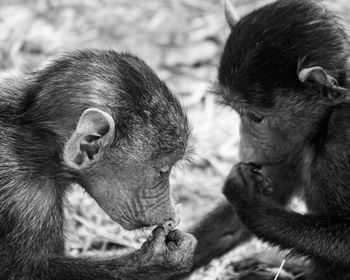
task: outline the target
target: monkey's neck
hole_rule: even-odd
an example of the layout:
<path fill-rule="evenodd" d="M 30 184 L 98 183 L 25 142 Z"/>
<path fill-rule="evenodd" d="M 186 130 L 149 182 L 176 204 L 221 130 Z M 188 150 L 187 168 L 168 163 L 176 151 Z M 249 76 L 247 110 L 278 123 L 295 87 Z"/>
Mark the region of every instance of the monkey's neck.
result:
<path fill-rule="evenodd" d="M 63 215 L 62 210 L 64 188 L 62 189 L 52 180 L 42 175 L 25 173 L 20 174 L 19 170 L 16 177 L 12 178 L 6 178 L 7 183 L 2 182 L 0 186 L 0 219 L 1 223 L 0 234 L 0 250 L 1 254 L 6 254 L 5 258 L 9 265 L 15 264 L 19 267 L 23 262 L 31 263 L 30 257 L 36 255 L 38 258 L 47 259 L 50 254 L 63 254 L 64 246 L 62 233 L 63 229 Z M 34 264 L 40 260 L 32 260 Z M 17 259 L 12 259 L 14 255 Z"/>

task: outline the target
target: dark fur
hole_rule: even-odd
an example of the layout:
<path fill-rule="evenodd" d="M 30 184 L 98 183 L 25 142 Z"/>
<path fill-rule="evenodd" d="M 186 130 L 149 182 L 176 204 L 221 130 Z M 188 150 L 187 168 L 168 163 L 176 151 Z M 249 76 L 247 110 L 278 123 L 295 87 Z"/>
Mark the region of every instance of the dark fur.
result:
<path fill-rule="evenodd" d="M 236 25 L 232 26 L 220 63 L 218 96 L 226 104 L 234 108 L 242 115 L 242 145 L 249 145 L 255 152 L 248 156 L 241 152 L 242 160 L 247 163 L 254 162 L 263 166 L 263 173 L 271 182 L 274 192 L 268 200 L 262 195 L 254 178 L 250 178 L 249 172 L 240 172 L 240 165 L 235 167 L 225 186 L 224 193 L 233 205 L 243 224 L 263 240 L 311 259 L 309 279 L 350 279 L 350 186 L 350 104 L 346 102 L 336 105 L 322 97 L 328 89 L 299 81 L 297 74 L 302 67 L 322 66 L 344 89 L 349 89 L 349 70 L 347 62 L 349 55 L 349 43 L 345 32 L 338 19 L 316 2 L 303 0 L 284 0 L 267 5 L 242 18 Z M 199 242 L 194 267 L 202 264 L 230 249 L 249 237 L 247 233 L 242 237 L 243 230 L 240 226 L 234 211 L 230 213 L 221 206 L 193 230 Z M 294 193 L 303 194 L 310 213 L 303 215 L 283 209 Z M 261 134 L 257 128 L 260 124 L 254 123 L 249 115 L 252 113 L 265 116 L 273 121 Z M 215 236 L 217 243 L 213 244 L 208 237 Z M 222 246 L 223 240 L 227 240 L 226 247 Z M 208 232 L 204 233 L 201 227 L 207 228 Z M 255 275 L 249 279 L 260 279 Z"/>
<path fill-rule="evenodd" d="M 348 220 L 350 213 L 348 202 L 350 198 L 350 156 L 348 144 L 350 139 L 350 127 L 348 123 L 350 115 L 350 105 L 346 103 L 334 107 L 317 101 L 322 99 L 322 93 L 298 80 L 297 72 L 302 67 L 320 66 L 337 79 L 341 87 L 349 87 L 346 78 L 348 73 L 347 62 L 349 47 L 346 35 L 342 28 L 333 15 L 314 2 L 293 0 L 277 2 L 251 13 L 234 26 L 224 52 L 219 70 L 219 81 L 225 92 L 232 95 L 231 102 L 235 107 L 264 112 L 273 114 L 278 105 L 286 116 L 293 116 L 285 123 L 273 124 L 283 131 L 293 130 L 293 120 L 297 123 L 304 139 L 299 140 L 298 136 L 286 135 L 285 143 L 274 142 L 273 138 L 265 144 L 266 135 L 259 135 L 255 128 L 243 129 L 241 132 L 252 136 L 241 141 L 250 141 L 257 154 L 249 160 L 260 164 L 273 164 L 274 152 L 273 145 L 281 145 L 287 151 L 283 158 L 283 162 L 288 163 L 271 166 L 272 171 L 267 171 L 267 175 L 272 181 L 272 188 L 284 188 L 283 184 L 298 191 L 298 187 L 302 189 L 310 214 L 302 215 L 285 210 L 278 205 L 262 199 L 253 205 L 249 202 L 240 204 L 241 200 L 226 187 L 225 192 L 230 201 L 234 201 L 240 217 L 245 225 L 260 238 L 284 249 L 291 249 L 297 253 L 310 257 L 317 268 L 312 270 L 310 277 L 314 279 L 348 279 L 350 270 L 350 224 Z M 289 181 L 285 178 L 275 177 L 285 173 L 287 169 L 295 178 Z M 299 111 L 305 114 L 294 115 Z M 288 107 L 295 112 L 289 113 Z M 306 113 L 307 109 L 314 113 Z M 271 154 L 267 156 L 267 148 Z M 230 101 L 229 96 L 223 96 Z"/>
<path fill-rule="evenodd" d="M 146 162 L 152 159 L 186 149 L 189 132 L 186 117 L 179 103 L 166 87 L 143 61 L 129 54 L 119 54 L 113 51 L 82 51 L 67 55 L 55 61 L 40 71 L 3 82 L 0 88 L 0 135 L 1 139 L 0 158 L 0 279 L 56 279 L 120 279 L 146 279 L 152 276 L 152 271 L 141 271 L 139 267 L 140 260 L 132 255 L 119 259 L 101 260 L 64 257 L 63 214 L 63 198 L 69 186 L 76 181 L 76 175 L 67 169 L 62 160 L 63 145 L 75 127 L 80 116 L 84 110 L 90 107 L 98 108 L 111 114 L 115 120 L 118 133 L 111 149 L 118 147 L 118 151 L 110 154 L 121 161 L 129 156 L 138 157 L 140 162 Z M 151 146 L 147 158 L 143 158 L 138 153 Z"/>
<path fill-rule="evenodd" d="M 276 102 L 276 89 L 293 89 L 298 94 L 306 94 L 298 79 L 296 73 L 301 66 L 309 67 L 317 64 L 336 76 L 340 84 L 346 84 L 344 68 L 349 51 L 348 40 L 343 28 L 338 19 L 319 4 L 315 2 L 300 0 L 287 0 L 274 2 L 255 11 L 242 18 L 236 25 L 231 28 L 231 33 L 228 38 L 220 64 L 218 77 L 220 85 L 229 89 L 226 93 L 222 91 L 221 95 L 229 106 L 234 103 L 232 90 L 250 105 L 270 107 Z"/>

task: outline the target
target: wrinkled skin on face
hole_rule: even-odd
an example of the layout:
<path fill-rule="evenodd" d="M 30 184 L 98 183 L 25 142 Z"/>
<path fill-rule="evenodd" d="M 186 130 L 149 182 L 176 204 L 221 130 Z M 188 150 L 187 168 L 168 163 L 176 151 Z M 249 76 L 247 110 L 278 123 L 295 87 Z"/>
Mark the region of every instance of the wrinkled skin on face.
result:
<path fill-rule="evenodd" d="M 117 222 L 126 229 L 131 230 L 154 225 L 162 225 L 167 219 L 177 220 L 173 201 L 170 196 L 169 175 L 170 169 L 166 166 L 163 168 L 157 168 L 147 164 L 127 162 L 121 165 L 113 162 L 113 159 L 107 159 L 106 161 L 98 164 L 86 172 L 81 178 L 82 184 L 85 188 L 95 199 L 98 203 L 109 215 L 113 220 Z"/>
<path fill-rule="evenodd" d="M 68 140 L 64 150 L 64 159 L 69 168 L 73 169 L 78 182 L 98 203 L 107 214 L 126 229 L 132 230 L 155 225 L 163 225 L 165 221 L 173 221 L 173 227 L 177 226 L 179 219 L 176 215 L 174 204 L 170 196 L 169 177 L 172 166 L 186 156 L 188 133 L 186 119 L 174 128 L 168 123 L 169 132 L 166 138 L 156 131 L 153 125 L 143 125 L 131 132 L 129 138 L 116 139 L 117 132 L 114 119 L 110 114 L 102 110 L 94 108 L 89 108 L 83 112 L 74 132 Z"/>

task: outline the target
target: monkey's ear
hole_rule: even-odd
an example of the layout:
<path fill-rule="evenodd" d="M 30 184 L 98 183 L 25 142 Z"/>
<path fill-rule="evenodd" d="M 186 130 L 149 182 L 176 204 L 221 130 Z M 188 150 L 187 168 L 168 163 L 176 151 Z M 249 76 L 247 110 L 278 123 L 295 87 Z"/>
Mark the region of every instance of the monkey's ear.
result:
<path fill-rule="evenodd" d="M 227 22 L 230 27 L 232 27 L 238 22 L 239 18 L 235 10 L 235 9 L 230 1 L 231 0 L 226 0 L 225 5 L 225 17 Z"/>
<path fill-rule="evenodd" d="M 350 99 L 350 93 L 346 88 L 340 87 L 337 80 L 326 72 L 323 68 L 319 66 L 314 66 L 316 67 L 305 68 L 299 71 L 298 76 L 299 80 L 304 83 L 312 83 L 320 86 L 327 89 L 325 92 L 328 94 L 324 97 L 331 99 L 335 103 L 340 103 Z"/>
<path fill-rule="evenodd" d="M 75 130 L 65 145 L 63 157 L 66 164 L 70 167 L 76 170 L 81 170 L 90 166 L 101 159 L 109 145 L 113 142 L 115 134 L 115 123 L 111 115 L 101 110 L 94 108 L 89 108 L 82 113 Z"/>
<path fill-rule="evenodd" d="M 304 83 L 305 82 L 313 82 L 323 86 L 332 87 L 330 86 L 338 85 L 338 83 L 335 78 L 328 74 L 323 68 L 319 66 L 314 66 L 316 67 L 305 68 L 300 71 L 299 70 L 298 76 L 300 81 Z"/>

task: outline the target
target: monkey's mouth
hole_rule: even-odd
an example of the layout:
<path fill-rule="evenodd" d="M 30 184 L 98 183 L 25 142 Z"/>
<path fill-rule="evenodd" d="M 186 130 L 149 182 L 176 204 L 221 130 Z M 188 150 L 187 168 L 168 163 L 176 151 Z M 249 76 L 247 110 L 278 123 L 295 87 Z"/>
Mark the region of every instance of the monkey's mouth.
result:
<path fill-rule="evenodd" d="M 146 229 L 145 230 L 150 228 L 154 226 L 155 225 L 153 225 L 139 221 L 134 221 L 134 226 L 135 230 L 142 230 Z"/>

